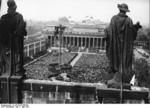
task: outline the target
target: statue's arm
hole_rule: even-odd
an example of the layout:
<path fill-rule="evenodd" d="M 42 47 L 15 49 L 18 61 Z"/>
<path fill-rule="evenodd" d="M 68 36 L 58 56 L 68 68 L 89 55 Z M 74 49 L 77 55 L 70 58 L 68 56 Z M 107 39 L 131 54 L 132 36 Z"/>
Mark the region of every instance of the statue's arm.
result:
<path fill-rule="evenodd" d="M 134 25 L 132 21 L 129 17 L 127 21 L 128 21 L 128 24 L 130 28 L 132 31 L 133 36 L 133 40 L 135 40 L 137 36 L 137 33 L 140 28 L 142 28 L 142 27 L 139 22 L 135 24 Z"/>
<path fill-rule="evenodd" d="M 115 24 L 116 15 L 115 17 L 114 15 L 111 19 L 109 26 L 106 28 L 105 27 L 104 33 L 105 31 L 105 36 L 106 46 L 106 50 L 110 47 L 110 43 L 111 39 L 110 39 L 112 35 L 112 30 Z"/>
<path fill-rule="evenodd" d="M 105 27 L 105 32 L 106 40 L 109 40 L 111 35 L 112 35 L 112 30 L 115 29 L 115 24 L 116 16 L 113 16 L 111 19 L 109 26 L 106 28 Z"/>
<path fill-rule="evenodd" d="M 18 18 L 18 24 L 16 29 L 14 33 L 19 35 L 20 36 L 26 36 L 27 35 L 26 26 L 26 22 L 24 20 L 22 15 L 20 14 L 19 13 L 17 20 Z"/>

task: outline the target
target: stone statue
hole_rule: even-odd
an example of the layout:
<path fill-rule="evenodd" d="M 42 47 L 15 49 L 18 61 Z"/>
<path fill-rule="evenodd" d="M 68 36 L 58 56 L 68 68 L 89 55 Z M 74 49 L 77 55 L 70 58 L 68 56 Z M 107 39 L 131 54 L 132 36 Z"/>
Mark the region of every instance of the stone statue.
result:
<path fill-rule="evenodd" d="M 106 44 L 107 42 L 106 51 L 107 57 L 109 58 L 111 70 L 114 74 L 114 78 L 108 81 L 108 83 L 113 83 L 122 81 L 121 80 L 121 78 L 125 84 L 126 83 L 129 83 L 133 75 L 132 66 L 133 47 L 134 41 L 136 38 L 138 29 L 141 28 L 139 21 L 137 24 L 133 25 L 131 18 L 126 15 L 127 12 L 130 12 L 127 4 L 118 4 L 118 7 L 120 12 L 116 15 L 113 16 L 110 23 L 109 27 L 105 29 L 106 37 Z M 122 79 L 121 74 L 121 68 L 123 72 L 123 79 Z"/>
<path fill-rule="evenodd" d="M 3 72 L 4 73 L 0 72 L 2 74 L 14 74 L 16 73 L 13 73 L 18 71 L 23 68 L 23 43 L 24 37 L 27 33 L 25 27 L 26 27 L 26 23 L 24 21 L 23 17 L 20 13 L 16 12 L 17 5 L 16 4 L 14 0 L 8 0 L 7 3 L 8 8 L 7 13 L 8 14 L 3 15 L 0 20 L 0 51 L 0 62 L 1 70 L 3 67 Z M 10 73 L 10 70 L 13 71 L 11 70 L 15 71 L 12 73 Z M 10 59 L 10 49 L 11 51 L 11 55 L 12 55 Z M 12 68 L 10 69 L 10 65 Z"/>

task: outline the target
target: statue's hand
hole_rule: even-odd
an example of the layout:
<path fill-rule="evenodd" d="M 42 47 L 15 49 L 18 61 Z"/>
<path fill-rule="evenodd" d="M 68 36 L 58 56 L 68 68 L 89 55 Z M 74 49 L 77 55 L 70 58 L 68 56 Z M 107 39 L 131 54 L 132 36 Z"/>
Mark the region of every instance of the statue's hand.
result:
<path fill-rule="evenodd" d="M 140 22 L 137 22 L 134 26 L 137 30 L 141 28 L 142 28 L 142 25 L 141 27 Z"/>

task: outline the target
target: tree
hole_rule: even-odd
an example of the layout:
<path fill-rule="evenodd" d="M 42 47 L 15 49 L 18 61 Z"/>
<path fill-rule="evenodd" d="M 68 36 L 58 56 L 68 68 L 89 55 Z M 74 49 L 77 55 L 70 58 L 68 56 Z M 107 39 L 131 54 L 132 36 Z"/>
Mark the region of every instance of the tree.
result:
<path fill-rule="evenodd" d="M 148 28 L 144 31 L 148 32 L 146 34 L 149 44 L 149 51 L 150 49 L 150 28 Z"/>
<path fill-rule="evenodd" d="M 138 59 L 134 61 L 134 66 L 133 64 L 134 68 L 135 74 L 138 81 L 138 85 L 141 86 L 146 86 L 144 87 L 150 86 L 149 82 L 150 78 L 149 80 L 150 76 L 148 62 L 147 63 L 146 59 L 141 58 L 139 59 Z"/>
<path fill-rule="evenodd" d="M 150 29 L 148 32 L 149 44 L 149 51 L 150 49 Z"/>
<path fill-rule="evenodd" d="M 42 29 L 40 26 L 27 26 L 26 29 L 27 29 L 27 33 L 28 35 L 32 35 L 43 30 Z"/>
<path fill-rule="evenodd" d="M 144 41 L 148 41 L 147 32 L 146 34 L 145 30 L 141 29 L 138 31 L 137 39 L 135 40 Z"/>
<path fill-rule="evenodd" d="M 69 19 L 66 17 L 62 17 L 58 19 L 59 24 L 63 24 L 61 25 L 65 24 L 69 24 Z"/>

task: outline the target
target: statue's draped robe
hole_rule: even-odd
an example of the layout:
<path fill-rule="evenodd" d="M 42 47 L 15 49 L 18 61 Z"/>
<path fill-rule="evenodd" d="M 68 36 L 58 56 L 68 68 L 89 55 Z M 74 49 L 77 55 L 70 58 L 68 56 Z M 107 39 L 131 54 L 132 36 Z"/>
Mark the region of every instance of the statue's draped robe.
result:
<path fill-rule="evenodd" d="M 4 68 L 3 70 L 0 70 L 0 74 L 5 73 L 3 74 L 7 73 L 8 70 L 9 72 L 10 62 L 10 57 L 4 53 L 6 53 L 6 50 L 10 51 L 10 47 L 14 50 L 12 50 L 14 53 L 15 58 L 14 62 L 20 62 L 19 64 L 20 66 L 24 64 L 21 64 L 20 59 L 24 59 L 22 58 L 24 57 L 20 56 L 20 53 L 23 53 L 23 39 L 26 34 L 26 32 L 25 28 L 26 24 L 25 23 L 22 15 L 17 12 L 11 11 L 13 10 L 8 10 L 8 13 L 2 16 L 0 20 L 0 67 L 1 69 Z M 12 64 L 14 64 L 13 62 Z M 11 40 L 13 41 L 10 41 Z"/>
<path fill-rule="evenodd" d="M 132 64 L 133 48 L 134 40 L 136 39 L 136 35 L 137 31 L 134 30 L 133 24 L 131 19 L 126 15 L 120 13 L 117 15 L 113 16 L 113 17 L 109 26 L 106 30 L 106 40 L 107 44 L 106 49 L 107 57 L 109 58 L 110 62 L 111 69 L 112 67 L 116 72 L 120 72 L 121 61 L 122 61 L 123 77 L 123 81 L 128 83 L 131 78 L 133 73 L 132 70 Z"/>

